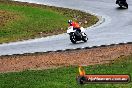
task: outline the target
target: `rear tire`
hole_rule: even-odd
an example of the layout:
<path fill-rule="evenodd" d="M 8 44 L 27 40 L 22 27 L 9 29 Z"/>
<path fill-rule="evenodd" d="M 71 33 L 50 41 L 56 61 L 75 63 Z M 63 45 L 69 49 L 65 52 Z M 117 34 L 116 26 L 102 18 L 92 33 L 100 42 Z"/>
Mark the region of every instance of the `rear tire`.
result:
<path fill-rule="evenodd" d="M 86 34 L 84 33 L 82 40 L 85 42 L 87 42 L 88 39 Z M 85 36 L 84 37 L 84 35 L 85 35 Z"/>
<path fill-rule="evenodd" d="M 128 4 L 126 2 L 125 6 L 128 10 Z"/>

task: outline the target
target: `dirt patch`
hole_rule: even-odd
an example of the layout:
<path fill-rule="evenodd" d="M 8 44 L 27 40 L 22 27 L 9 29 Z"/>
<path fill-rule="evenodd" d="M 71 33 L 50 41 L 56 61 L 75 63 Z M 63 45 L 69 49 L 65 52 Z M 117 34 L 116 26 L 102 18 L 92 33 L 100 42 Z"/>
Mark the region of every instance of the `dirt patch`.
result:
<path fill-rule="evenodd" d="M 118 45 L 106 47 L 90 49 L 68 51 L 63 52 L 59 52 L 43 53 L 29 54 L 21 55 L 5 56 L 1 56 L 0 59 L 0 72 L 16 71 L 20 71 L 30 69 L 46 69 L 50 68 L 63 66 L 76 65 L 90 65 L 99 64 L 108 63 L 112 61 L 121 56 L 126 56 L 132 54 L 132 44 L 127 44 L 125 45 Z"/>
<path fill-rule="evenodd" d="M 19 18 L 20 17 L 16 14 L 12 12 L 1 10 L 0 11 L 0 27 L 3 26 L 5 26 L 8 22 L 13 21 Z"/>

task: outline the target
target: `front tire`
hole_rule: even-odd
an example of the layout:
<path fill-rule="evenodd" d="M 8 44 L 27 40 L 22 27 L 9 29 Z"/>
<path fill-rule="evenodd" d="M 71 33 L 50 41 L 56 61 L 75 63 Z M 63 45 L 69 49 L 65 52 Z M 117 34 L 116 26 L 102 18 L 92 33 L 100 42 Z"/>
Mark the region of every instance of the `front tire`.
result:
<path fill-rule="evenodd" d="M 72 34 L 71 36 L 70 34 L 70 39 L 73 44 L 76 44 L 77 41 L 74 34 Z"/>

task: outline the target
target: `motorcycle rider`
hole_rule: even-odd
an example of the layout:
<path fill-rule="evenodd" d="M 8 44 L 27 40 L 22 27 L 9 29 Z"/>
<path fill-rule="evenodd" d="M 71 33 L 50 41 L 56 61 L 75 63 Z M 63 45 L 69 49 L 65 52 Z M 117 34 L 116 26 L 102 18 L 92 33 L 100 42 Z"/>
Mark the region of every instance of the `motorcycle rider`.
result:
<path fill-rule="evenodd" d="M 85 31 L 83 27 L 80 27 L 79 23 L 75 22 L 71 20 L 68 20 L 68 23 L 70 27 L 69 26 L 67 32 L 70 36 L 70 38 L 71 42 L 75 44 L 77 41 L 81 41 L 82 39 L 82 41 L 87 42 L 88 39 L 86 34 L 83 32 Z"/>
<path fill-rule="evenodd" d="M 79 23 L 76 22 L 71 20 L 68 20 L 68 22 L 69 26 L 73 26 L 73 30 L 77 30 L 77 31 L 81 32 L 80 26 Z"/>

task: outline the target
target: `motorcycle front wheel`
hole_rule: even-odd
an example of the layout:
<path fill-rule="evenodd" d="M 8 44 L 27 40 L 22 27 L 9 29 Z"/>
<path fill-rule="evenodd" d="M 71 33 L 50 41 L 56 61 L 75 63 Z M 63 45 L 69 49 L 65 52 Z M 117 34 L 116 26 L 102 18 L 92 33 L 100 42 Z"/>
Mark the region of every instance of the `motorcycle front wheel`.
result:
<path fill-rule="evenodd" d="M 74 34 L 72 34 L 71 36 L 70 34 L 70 39 L 73 44 L 76 44 L 77 41 Z"/>

